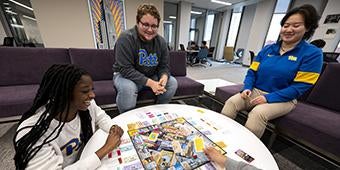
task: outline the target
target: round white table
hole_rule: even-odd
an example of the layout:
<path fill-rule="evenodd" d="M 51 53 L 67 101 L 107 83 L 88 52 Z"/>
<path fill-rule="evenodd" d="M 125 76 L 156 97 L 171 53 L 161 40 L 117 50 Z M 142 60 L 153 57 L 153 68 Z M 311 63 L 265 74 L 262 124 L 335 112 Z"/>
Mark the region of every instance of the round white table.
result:
<path fill-rule="evenodd" d="M 128 134 L 127 135 L 128 124 L 137 122 L 141 126 L 142 122 L 152 124 L 160 123 L 165 119 L 170 119 L 179 117 L 183 117 L 188 121 L 192 123 L 198 130 L 208 132 L 204 134 L 214 142 L 222 142 L 227 146 L 223 148 L 226 152 L 228 157 L 238 161 L 245 161 L 235 153 L 238 149 L 242 150 L 254 158 L 254 159 L 250 164 L 262 169 L 274 170 L 279 169 L 272 155 L 263 143 L 250 131 L 235 121 L 219 113 L 206 109 L 189 105 L 171 104 L 162 104 L 160 105 L 155 105 L 138 108 L 119 115 L 112 119 L 112 121 L 121 127 L 124 131 L 122 138 L 122 143 L 120 147 L 125 148 L 122 150 L 127 150 L 132 144 Z M 101 130 L 97 130 L 85 146 L 80 159 L 88 155 L 97 151 L 105 142 L 108 134 Z M 134 169 L 130 167 L 124 167 L 125 159 L 122 164 L 122 159 L 119 160 L 111 160 L 107 158 L 103 158 L 102 165 L 99 169 L 112 169 L 113 167 L 120 166 L 118 169 Z M 142 168 L 139 166 L 134 165 L 140 160 L 130 160 L 135 158 L 129 157 L 129 164 L 133 164 L 135 167 Z M 129 152 L 129 154 L 137 154 L 133 147 Z M 114 152 L 113 157 L 121 156 Z M 168 113 L 165 118 L 164 113 Z M 111 159 L 112 159 L 112 155 L 110 155 Z"/>

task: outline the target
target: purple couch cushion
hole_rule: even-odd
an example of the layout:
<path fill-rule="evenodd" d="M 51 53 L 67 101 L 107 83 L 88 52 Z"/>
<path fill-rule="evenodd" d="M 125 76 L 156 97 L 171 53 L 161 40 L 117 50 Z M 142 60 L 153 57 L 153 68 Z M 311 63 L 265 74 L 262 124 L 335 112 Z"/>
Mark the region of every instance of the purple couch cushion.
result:
<path fill-rule="evenodd" d="M 39 85 L 23 85 L 19 86 L 1 86 L 0 89 L 0 108 L 1 112 L 0 117 L 7 117 L 21 115 L 28 110 L 31 106 L 33 102 L 35 96 L 38 89 Z"/>
<path fill-rule="evenodd" d="M 217 87 L 216 90 L 215 95 L 217 100 L 223 103 L 232 96 L 235 95 L 235 94 L 240 92 L 240 91 L 243 86 L 242 84 L 238 84 L 238 85 L 225 86 L 221 87 Z"/>
<path fill-rule="evenodd" d="M 111 80 L 104 80 L 100 81 L 94 81 L 94 91 L 96 96 L 95 98 L 97 105 L 101 105 L 110 104 L 116 103 L 116 91 L 114 87 L 113 86 L 113 81 Z"/>
<path fill-rule="evenodd" d="M 338 89 L 340 86 L 340 81 L 339 77 L 340 69 L 340 64 L 338 63 L 329 63 L 325 69 L 322 75 L 319 79 L 317 83 L 310 94 L 307 99 L 307 102 L 311 103 L 331 109 L 340 112 L 340 92 Z"/>
<path fill-rule="evenodd" d="M 178 83 L 178 87 L 176 92 L 175 95 L 176 96 L 198 96 L 203 94 L 204 89 L 204 85 L 190 78 L 183 76 L 178 76 L 176 77 L 175 77 Z"/>
<path fill-rule="evenodd" d="M 39 48 L 16 48 L 13 47 L 9 48 L 0 48 L 0 86 L 21 85 L 35 84 L 39 84 L 41 80 L 44 73 L 51 65 L 59 63 L 70 63 L 69 55 L 68 54 L 67 49 Z"/>
<path fill-rule="evenodd" d="M 186 76 L 186 52 L 182 51 L 170 51 L 169 54 L 170 61 L 169 62 L 171 75 L 174 76 Z"/>
<path fill-rule="evenodd" d="M 340 139 L 340 118 L 339 114 L 331 110 L 308 104 L 299 102 L 294 110 L 288 114 L 273 121 L 276 125 L 277 130 L 289 134 L 296 139 L 301 139 L 307 141 L 312 144 L 338 156 L 340 156 L 340 147 L 339 143 Z"/>
<path fill-rule="evenodd" d="M 114 60 L 114 55 L 113 50 L 103 49 L 79 49 L 71 48 L 70 47 L 69 52 L 71 59 L 72 64 L 78 65 L 86 70 L 91 74 L 92 78 L 94 81 L 101 80 L 112 80 L 113 76 L 113 72 L 112 67 Z"/>

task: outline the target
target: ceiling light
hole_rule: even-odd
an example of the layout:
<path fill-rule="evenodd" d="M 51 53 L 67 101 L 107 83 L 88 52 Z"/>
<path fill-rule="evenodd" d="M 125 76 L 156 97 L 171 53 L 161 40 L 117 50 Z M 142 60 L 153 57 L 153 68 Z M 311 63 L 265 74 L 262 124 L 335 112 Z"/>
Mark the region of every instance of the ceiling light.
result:
<path fill-rule="evenodd" d="M 10 4 L 6 2 L 4 3 L 2 4 L 4 5 L 8 5 Z"/>
<path fill-rule="evenodd" d="M 13 0 L 9 0 L 9 1 L 14 3 L 20 6 L 30 10 L 33 11 L 33 8 L 32 8 L 20 3 Z"/>
<path fill-rule="evenodd" d="M 163 23 L 166 24 L 171 24 L 173 22 L 164 20 Z"/>
<path fill-rule="evenodd" d="M 218 0 L 211 0 L 211 2 L 221 4 L 230 6 L 231 5 L 233 4 L 231 3 Z"/>
<path fill-rule="evenodd" d="M 6 10 L 4 11 L 10 14 L 16 15 L 18 14 L 14 12 L 9 10 Z"/>
<path fill-rule="evenodd" d="M 191 10 L 191 14 L 200 14 L 198 15 L 202 14 L 202 12 L 192 11 Z"/>
<path fill-rule="evenodd" d="M 31 20 L 36 21 L 36 19 L 25 15 L 23 15 L 23 17 Z"/>
<path fill-rule="evenodd" d="M 15 24 L 11 24 L 12 27 L 20 28 L 24 28 L 24 26 L 22 25 Z"/>
<path fill-rule="evenodd" d="M 176 19 L 176 16 L 169 16 L 170 19 Z"/>

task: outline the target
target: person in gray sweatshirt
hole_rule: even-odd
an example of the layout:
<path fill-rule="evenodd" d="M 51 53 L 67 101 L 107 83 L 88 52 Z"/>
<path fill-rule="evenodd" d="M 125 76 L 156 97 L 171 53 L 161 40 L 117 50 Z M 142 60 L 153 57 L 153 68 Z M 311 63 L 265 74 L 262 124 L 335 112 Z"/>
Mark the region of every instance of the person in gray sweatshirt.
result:
<path fill-rule="evenodd" d="M 169 54 L 165 40 L 158 33 L 160 18 L 159 12 L 155 6 L 151 4 L 142 4 L 137 8 L 136 24 L 134 27 L 122 33 L 117 40 L 114 49 L 115 62 L 113 65 L 114 76 L 113 77 L 114 85 L 117 91 L 117 95 L 116 102 L 120 113 L 130 110 L 135 108 L 138 95 L 138 92 L 146 88 L 151 88 L 154 93 L 157 97 L 157 103 L 161 104 L 168 103 L 175 94 L 177 87 L 177 82 L 174 77 L 170 76 L 169 67 Z"/>

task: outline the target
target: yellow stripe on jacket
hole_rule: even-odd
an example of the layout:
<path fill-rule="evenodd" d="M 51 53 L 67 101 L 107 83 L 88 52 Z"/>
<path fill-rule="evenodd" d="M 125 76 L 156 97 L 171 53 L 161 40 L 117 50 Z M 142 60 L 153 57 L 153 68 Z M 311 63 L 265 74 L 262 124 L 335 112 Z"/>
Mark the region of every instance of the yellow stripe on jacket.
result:
<path fill-rule="evenodd" d="M 250 69 L 254 70 L 252 71 L 257 71 L 260 63 L 256 61 L 252 62 L 252 63 L 250 67 Z"/>
<path fill-rule="evenodd" d="M 310 72 L 306 72 L 298 71 L 298 72 L 295 78 L 294 79 L 295 82 L 302 82 L 311 84 L 315 84 L 318 79 L 318 78 L 320 74 L 318 73 Z"/>

